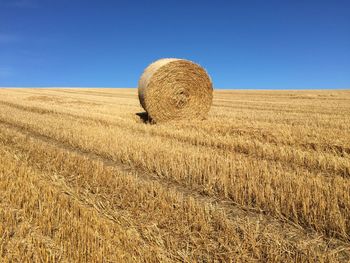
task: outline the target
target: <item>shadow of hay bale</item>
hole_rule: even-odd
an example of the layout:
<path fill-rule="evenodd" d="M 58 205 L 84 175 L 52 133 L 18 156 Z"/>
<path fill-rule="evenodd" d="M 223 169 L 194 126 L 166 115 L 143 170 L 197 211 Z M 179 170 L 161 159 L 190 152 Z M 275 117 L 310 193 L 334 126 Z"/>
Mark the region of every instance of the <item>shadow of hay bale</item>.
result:
<path fill-rule="evenodd" d="M 140 119 L 143 123 L 148 124 L 152 124 L 151 118 L 150 117 L 147 112 L 138 112 L 140 113 L 136 113 L 136 114 Z"/>

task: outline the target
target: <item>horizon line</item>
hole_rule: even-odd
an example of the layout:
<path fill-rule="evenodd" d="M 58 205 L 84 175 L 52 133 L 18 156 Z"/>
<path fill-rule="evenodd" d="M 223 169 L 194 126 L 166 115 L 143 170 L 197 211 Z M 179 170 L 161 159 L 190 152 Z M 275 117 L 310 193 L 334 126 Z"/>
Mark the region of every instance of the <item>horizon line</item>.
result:
<path fill-rule="evenodd" d="M 137 87 L 125 87 L 105 86 L 54 86 L 0 86 L 0 89 L 22 88 L 36 88 L 43 89 L 48 88 L 46 89 L 65 88 L 70 88 L 75 89 L 73 88 L 100 89 L 113 89 L 137 89 Z M 300 87 L 299 89 L 298 87 L 292 88 L 258 88 L 252 87 L 254 88 L 212 88 L 215 90 L 350 90 L 350 87 L 345 87 L 325 88 L 312 88 L 314 87 L 308 88 Z"/>

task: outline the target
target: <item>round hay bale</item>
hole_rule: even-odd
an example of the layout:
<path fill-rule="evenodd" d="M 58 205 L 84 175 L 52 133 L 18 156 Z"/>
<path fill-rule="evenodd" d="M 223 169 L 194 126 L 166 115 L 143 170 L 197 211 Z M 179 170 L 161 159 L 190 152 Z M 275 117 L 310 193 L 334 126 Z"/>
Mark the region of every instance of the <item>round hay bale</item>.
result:
<path fill-rule="evenodd" d="M 161 59 L 149 65 L 143 73 L 139 81 L 138 92 L 140 103 L 147 113 L 152 122 L 161 122 L 173 120 L 204 119 L 208 113 L 212 103 L 213 93 L 212 82 L 208 74 L 202 67 L 195 63 L 184 59 L 168 58 Z"/>

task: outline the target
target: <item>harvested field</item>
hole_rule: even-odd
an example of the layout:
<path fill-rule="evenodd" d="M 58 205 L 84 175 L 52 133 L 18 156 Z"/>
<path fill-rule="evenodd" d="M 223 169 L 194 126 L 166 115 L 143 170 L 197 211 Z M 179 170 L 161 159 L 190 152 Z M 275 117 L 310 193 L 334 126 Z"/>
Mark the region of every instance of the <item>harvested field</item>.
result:
<path fill-rule="evenodd" d="M 149 124 L 139 103 L 136 89 L 0 89 L 0 262 L 238 262 L 350 262 L 350 91 L 241 91 L 215 90 L 212 107 L 206 120 L 162 123 L 155 125 Z"/>

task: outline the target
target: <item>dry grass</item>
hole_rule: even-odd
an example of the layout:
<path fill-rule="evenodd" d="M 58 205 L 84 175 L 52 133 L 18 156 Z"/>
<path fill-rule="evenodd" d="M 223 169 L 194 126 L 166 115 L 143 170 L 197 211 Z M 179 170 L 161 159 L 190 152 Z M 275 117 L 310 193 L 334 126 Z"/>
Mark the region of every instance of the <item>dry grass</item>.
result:
<path fill-rule="evenodd" d="M 156 125 L 145 124 L 137 114 L 141 111 L 135 89 L 1 89 L 0 97 L 0 262 L 136 262 L 235 262 L 239 261 L 302 262 L 348 262 L 350 258 L 350 91 L 216 91 L 212 109 L 207 120 Z"/>

